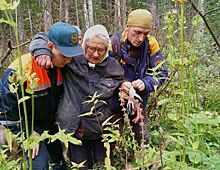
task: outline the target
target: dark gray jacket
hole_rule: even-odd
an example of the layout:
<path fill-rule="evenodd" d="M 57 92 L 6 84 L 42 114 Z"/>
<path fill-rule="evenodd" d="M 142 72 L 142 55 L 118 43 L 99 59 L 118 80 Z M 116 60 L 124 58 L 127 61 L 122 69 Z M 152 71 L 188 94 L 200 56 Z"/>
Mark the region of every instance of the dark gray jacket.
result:
<path fill-rule="evenodd" d="M 76 130 L 80 125 L 83 131 L 82 136 L 83 139 L 96 139 L 101 138 L 102 130 L 101 123 L 109 117 L 112 113 L 111 114 L 109 103 L 111 98 L 117 96 L 117 93 L 115 93 L 120 85 L 124 79 L 124 75 L 123 70 L 117 60 L 109 57 L 105 59 L 102 63 L 97 65 L 93 68 L 89 67 L 88 63 L 84 56 L 73 57 L 73 62 L 63 69 L 64 83 L 64 93 L 63 97 L 60 101 L 57 113 L 57 120 L 60 124 L 61 128 L 67 130 L 67 132 L 76 132 Z M 93 96 L 97 91 L 97 95 L 102 95 L 97 98 L 100 102 L 97 103 L 94 110 L 94 114 L 90 116 L 78 117 L 81 115 L 90 111 L 93 105 L 94 104 L 83 103 L 88 100 L 92 100 L 87 96 Z M 104 100 L 107 104 L 100 101 Z"/>

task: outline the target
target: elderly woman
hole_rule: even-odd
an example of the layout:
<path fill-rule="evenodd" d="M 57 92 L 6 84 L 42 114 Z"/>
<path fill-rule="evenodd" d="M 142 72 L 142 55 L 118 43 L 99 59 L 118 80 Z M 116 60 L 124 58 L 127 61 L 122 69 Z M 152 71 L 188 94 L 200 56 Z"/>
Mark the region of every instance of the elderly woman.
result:
<path fill-rule="evenodd" d="M 117 95 L 117 91 L 124 79 L 124 72 L 117 60 L 108 56 L 109 45 L 110 41 L 108 33 L 105 27 L 101 25 L 95 25 L 87 30 L 84 35 L 82 46 L 84 52 L 84 56 L 77 56 L 72 59 L 72 63 L 63 68 L 64 86 L 64 94 L 59 104 L 57 114 L 57 120 L 61 128 L 66 130 L 66 132 L 74 133 L 74 136 L 82 141 L 82 145 L 78 145 L 70 144 L 68 150 L 69 150 L 68 155 L 71 161 L 77 163 L 85 161 L 85 169 L 92 168 L 94 163 L 103 163 L 106 156 L 106 152 L 102 139 L 102 122 L 104 121 L 112 115 L 109 105 L 110 100 Z M 97 93 L 97 99 L 100 101 L 106 101 L 96 103 L 92 115 L 83 116 L 83 114 L 90 112 L 94 104 L 86 102 L 85 101 L 91 100 L 90 96 L 92 96 Z M 32 41 L 31 43 L 32 51 L 36 50 Z"/>
<path fill-rule="evenodd" d="M 59 105 L 57 115 L 57 119 L 60 124 L 61 128 L 65 129 L 69 132 L 74 132 L 76 137 L 82 140 L 82 145 L 77 145 L 69 144 L 69 157 L 71 161 L 78 163 L 87 160 L 86 165 L 87 168 L 92 168 L 93 163 L 103 163 L 106 154 L 103 142 L 101 142 L 102 138 L 102 122 L 111 116 L 111 112 L 108 105 L 110 100 L 113 95 L 115 90 L 121 85 L 124 75 L 121 67 L 115 59 L 108 57 L 109 44 L 110 42 L 108 33 L 104 26 L 100 25 L 95 25 L 87 30 L 83 38 L 82 48 L 83 48 L 85 57 L 83 56 L 74 57 L 72 63 L 63 71 L 65 79 L 64 88 L 64 95 Z M 104 100 L 107 104 L 103 102 L 99 102 L 96 104 L 92 115 L 88 116 L 81 116 L 81 115 L 90 111 L 94 103 L 89 104 L 84 102 L 90 100 L 89 96 L 93 96 L 97 92 L 99 101 Z"/>

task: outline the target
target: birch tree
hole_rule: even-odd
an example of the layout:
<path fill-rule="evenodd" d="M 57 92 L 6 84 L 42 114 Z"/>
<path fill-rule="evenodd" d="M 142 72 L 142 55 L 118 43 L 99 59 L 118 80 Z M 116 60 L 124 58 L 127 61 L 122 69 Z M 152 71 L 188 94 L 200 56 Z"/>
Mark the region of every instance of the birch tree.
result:
<path fill-rule="evenodd" d="M 64 0 L 64 18 L 66 23 L 69 23 L 69 4 L 68 0 Z"/>
<path fill-rule="evenodd" d="M 115 0 L 114 10 L 114 14 L 115 22 L 114 22 L 115 24 L 115 28 L 116 30 L 115 30 L 113 31 L 117 31 L 117 28 L 118 29 L 121 28 L 122 24 L 121 23 L 121 13 L 120 4 L 120 0 Z"/>
<path fill-rule="evenodd" d="M 85 26 L 87 30 L 89 27 L 89 22 L 88 13 L 87 4 L 87 0 L 82 1 L 84 2 L 83 5 L 84 12 Z"/>
<path fill-rule="evenodd" d="M 93 9 L 93 7 L 92 0 L 85 0 L 82 2 L 84 2 L 83 6 L 84 10 L 84 14 L 85 22 L 86 29 L 94 25 Z"/>
<path fill-rule="evenodd" d="M 88 13 L 89 17 L 88 15 L 89 21 L 89 25 L 90 27 L 94 25 L 93 11 L 93 7 L 92 0 L 88 0 Z"/>
<path fill-rule="evenodd" d="M 77 25 L 80 29 L 79 21 L 79 17 L 78 8 L 78 2 L 79 1 L 75 0 L 75 5 L 76 19 Z"/>
<path fill-rule="evenodd" d="M 43 0 L 44 15 L 44 30 L 46 33 L 52 24 L 52 7 L 51 0 Z"/>

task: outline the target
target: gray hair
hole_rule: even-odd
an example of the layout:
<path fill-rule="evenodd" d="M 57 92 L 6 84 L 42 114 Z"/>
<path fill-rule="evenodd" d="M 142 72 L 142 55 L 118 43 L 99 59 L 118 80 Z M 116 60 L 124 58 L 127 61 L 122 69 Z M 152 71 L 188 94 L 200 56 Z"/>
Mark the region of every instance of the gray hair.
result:
<path fill-rule="evenodd" d="M 92 37 L 85 39 L 85 47 L 82 48 L 86 48 L 86 47 L 91 39 L 94 38 L 98 38 L 104 40 L 105 45 L 106 49 L 108 49 L 110 42 L 109 43 L 109 38 L 103 35 L 99 34 L 95 35 Z"/>

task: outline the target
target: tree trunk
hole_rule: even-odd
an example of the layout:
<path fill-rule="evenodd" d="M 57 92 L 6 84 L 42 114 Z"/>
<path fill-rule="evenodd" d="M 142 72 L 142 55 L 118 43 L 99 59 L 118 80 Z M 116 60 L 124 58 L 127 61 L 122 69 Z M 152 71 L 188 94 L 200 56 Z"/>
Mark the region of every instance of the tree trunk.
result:
<path fill-rule="evenodd" d="M 204 0 L 200 0 L 200 11 L 203 16 L 205 13 L 205 5 Z M 204 22 L 202 22 L 200 28 L 200 29 L 203 33 L 205 28 Z"/>
<path fill-rule="evenodd" d="M 65 22 L 68 23 L 69 23 L 69 9 L 68 4 L 69 4 L 68 0 L 64 0 L 64 14 Z"/>
<path fill-rule="evenodd" d="M 121 29 L 121 24 L 122 26 L 121 21 L 121 13 L 120 4 L 120 0 L 115 0 L 114 9 L 115 23 L 114 21 L 115 25 L 115 29 L 114 32 L 116 32 L 120 27 Z"/>
<path fill-rule="evenodd" d="M 78 4 L 77 0 L 75 0 L 75 7 L 76 17 L 77 25 L 80 29 L 79 21 L 79 17 L 78 8 Z"/>
<path fill-rule="evenodd" d="M 6 35 L 8 35 L 8 29 L 5 29 L 6 26 L 2 23 L 0 23 L 0 31 L 1 29 L 0 34 L 0 43 L 1 41 L 0 48 L 0 57 L 3 57 L 6 51 L 7 47 L 6 43 L 7 45 L 7 39 Z M 0 58 L 0 61 L 2 61 L 2 58 Z M 1 65 L 2 64 L 4 63 L 0 63 L 0 67 Z"/>
<path fill-rule="evenodd" d="M 109 24 L 114 25 L 114 23 L 110 21 L 113 21 L 111 20 L 112 16 L 111 13 L 112 15 L 112 5 L 111 1 L 107 0 L 106 3 L 107 1 L 107 17 L 108 15 L 107 20 L 108 25 L 111 25 Z M 110 33 L 113 33 L 114 31 L 114 29 L 112 25 L 109 30 Z"/>
<path fill-rule="evenodd" d="M 44 30 L 46 33 L 52 24 L 52 7 L 51 0 L 43 0 L 44 14 Z"/>
<path fill-rule="evenodd" d="M 89 23 L 88 12 L 87 4 L 87 0 L 82 1 L 84 2 L 83 5 L 84 12 L 85 24 L 86 29 L 90 28 L 89 27 Z"/>
<path fill-rule="evenodd" d="M 152 32 L 155 33 L 156 33 L 158 28 L 159 28 L 159 24 L 158 9 L 158 0 L 151 0 L 151 12 L 153 17 L 153 21 Z"/>
<path fill-rule="evenodd" d="M 127 19 L 126 17 L 127 15 L 126 16 L 127 11 L 127 7 L 126 0 L 122 0 L 122 6 L 121 4 L 122 14 L 122 19 L 121 17 L 122 26 L 121 28 L 118 29 L 122 29 L 125 28 Z"/>
<path fill-rule="evenodd" d="M 24 27 L 24 15 L 23 10 L 24 12 L 22 3 L 20 3 L 18 7 L 18 27 L 19 39 L 19 43 L 24 41 L 25 32 Z"/>
<path fill-rule="evenodd" d="M 93 26 L 94 25 L 93 12 L 93 7 L 92 0 L 88 0 L 88 13 L 89 23 L 89 27 Z"/>
<path fill-rule="evenodd" d="M 31 14 L 31 10 L 29 8 L 28 10 L 28 14 L 29 18 L 27 19 L 29 19 L 30 31 L 31 37 L 33 37 L 33 26 Z"/>
<path fill-rule="evenodd" d="M 62 16 L 63 7 L 62 9 L 63 4 L 62 6 L 62 0 L 60 0 L 59 7 L 59 20 L 62 21 L 63 15 Z"/>

